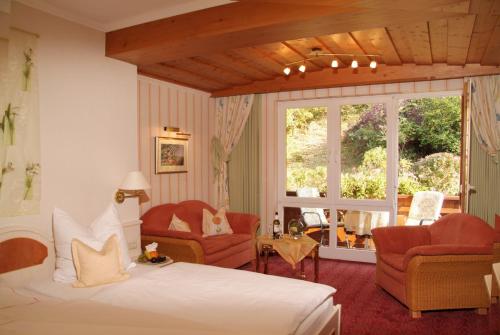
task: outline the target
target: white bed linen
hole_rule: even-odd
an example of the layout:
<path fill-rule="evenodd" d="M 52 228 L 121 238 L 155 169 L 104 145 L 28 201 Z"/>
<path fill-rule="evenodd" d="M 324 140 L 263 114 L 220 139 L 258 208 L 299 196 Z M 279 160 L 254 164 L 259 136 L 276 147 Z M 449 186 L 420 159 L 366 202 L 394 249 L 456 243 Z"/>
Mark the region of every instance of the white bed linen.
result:
<path fill-rule="evenodd" d="M 128 310 L 139 310 L 162 314 L 168 319 L 182 320 L 185 325 L 204 325 L 205 329 L 218 330 L 220 334 L 315 334 L 323 323 L 322 318 L 329 317 L 333 308 L 331 297 L 336 290 L 332 287 L 300 280 L 296 280 L 250 272 L 186 263 L 177 263 L 161 268 L 143 265 L 131 270 L 131 278 L 123 282 L 92 288 L 74 288 L 67 284 L 48 282 L 31 284 L 29 288 L 41 294 L 66 300 L 79 300 L 83 299 L 119 307 Z"/>
<path fill-rule="evenodd" d="M 176 263 L 169 266 L 137 276 L 117 285 L 111 286 L 95 294 L 90 300 L 121 307 L 156 312 L 184 319 L 189 322 L 194 321 L 206 324 L 208 328 L 221 327 L 229 333 L 237 329 L 251 330 L 255 334 L 295 334 L 304 320 L 335 293 L 335 289 L 326 285 L 244 271 L 238 271 L 211 266 L 186 263 Z"/>

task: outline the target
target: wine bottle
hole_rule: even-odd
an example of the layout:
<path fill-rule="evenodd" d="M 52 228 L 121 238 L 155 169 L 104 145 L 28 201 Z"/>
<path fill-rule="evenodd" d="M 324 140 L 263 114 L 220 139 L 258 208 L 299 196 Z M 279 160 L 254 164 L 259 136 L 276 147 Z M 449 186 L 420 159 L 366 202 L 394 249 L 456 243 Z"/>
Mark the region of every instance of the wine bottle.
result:
<path fill-rule="evenodd" d="M 273 221 L 273 239 L 279 239 L 280 236 L 281 226 L 278 216 L 278 212 L 275 212 L 275 217 Z"/>

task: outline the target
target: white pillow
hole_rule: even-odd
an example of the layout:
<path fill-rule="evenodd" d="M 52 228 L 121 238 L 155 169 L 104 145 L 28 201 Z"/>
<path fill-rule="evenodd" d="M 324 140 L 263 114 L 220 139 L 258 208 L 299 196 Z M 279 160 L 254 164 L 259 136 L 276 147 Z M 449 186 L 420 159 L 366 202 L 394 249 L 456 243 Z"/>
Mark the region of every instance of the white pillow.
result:
<path fill-rule="evenodd" d="M 174 213 L 170 224 L 168 230 L 173 231 L 192 232 L 188 223 L 180 219 L 179 219 Z"/>
<path fill-rule="evenodd" d="M 203 221 L 202 223 L 203 237 L 216 235 L 227 234 L 233 234 L 233 232 L 226 216 L 226 212 L 224 208 L 222 208 L 214 215 L 209 211 L 207 209 L 203 209 Z"/>
<path fill-rule="evenodd" d="M 100 250 L 107 239 L 114 234 L 118 237 L 123 268 L 128 270 L 137 264 L 132 263 L 128 251 L 128 247 L 116 209 L 112 203 L 101 216 L 92 223 L 90 227 L 84 226 L 78 223 L 67 213 L 57 208 L 54 209 L 53 216 L 53 226 L 56 254 L 56 268 L 52 278 L 56 281 L 66 283 L 73 283 L 76 279 L 76 274 L 71 247 L 71 240 L 76 239 L 97 250 Z"/>
<path fill-rule="evenodd" d="M 128 246 L 120 219 L 116 208 L 112 202 L 102 215 L 91 224 L 90 229 L 95 237 L 104 244 L 110 236 L 115 235 L 117 236 L 120 250 L 122 264 L 124 269 L 128 270 L 134 267 L 136 264 L 132 262 L 128 252 Z"/>
<path fill-rule="evenodd" d="M 76 279 L 76 273 L 73 261 L 71 246 L 71 242 L 75 237 L 95 249 L 100 250 L 103 243 L 95 238 L 89 228 L 79 224 L 67 213 L 55 207 L 53 214 L 53 229 L 56 253 L 56 268 L 53 277 L 55 281 L 66 283 L 73 283 Z"/>

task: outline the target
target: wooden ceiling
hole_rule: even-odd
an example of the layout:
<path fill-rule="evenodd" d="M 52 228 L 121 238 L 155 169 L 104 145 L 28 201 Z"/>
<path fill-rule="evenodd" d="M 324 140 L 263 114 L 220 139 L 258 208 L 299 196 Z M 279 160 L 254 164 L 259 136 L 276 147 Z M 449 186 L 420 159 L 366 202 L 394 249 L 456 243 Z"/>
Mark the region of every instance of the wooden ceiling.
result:
<path fill-rule="evenodd" d="M 326 87 L 447 78 L 500 73 L 500 0 L 312 0 L 308 1 L 288 0 L 244 0 L 238 2 L 123 29 L 108 33 L 106 43 L 106 55 L 138 65 L 139 73 L 209 92 L 216 96 Z M 310 56 L 312 48 L 319 48 L 326 53 L 351 54 L 376 54 L 379 65 L 375 71 L 368 68 L 369 57 L 356 57 L 361 67 L 356 70 L 350 68 L 352 56 L 339 56 L 339 70 L 330 68 L 331 56 L 317 57 L 306 63 L 308 69 L 304 75 L 295 71 L 288 77 L 283 75 L 285 64 L 302 60 Z"/>

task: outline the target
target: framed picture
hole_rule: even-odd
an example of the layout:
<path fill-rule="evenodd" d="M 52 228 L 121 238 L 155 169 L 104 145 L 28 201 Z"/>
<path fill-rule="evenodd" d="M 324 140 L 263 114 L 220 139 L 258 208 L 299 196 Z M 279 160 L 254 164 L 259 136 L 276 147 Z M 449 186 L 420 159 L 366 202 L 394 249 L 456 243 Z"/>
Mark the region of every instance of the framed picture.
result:
<path fill-rule="evenodd" d="M 156 148 L 155 153 L 156 165 L 155 174 L 168 173 L 186 173 L 188 166 L 188 138 L 160 137 L 156 137 Z"/>

